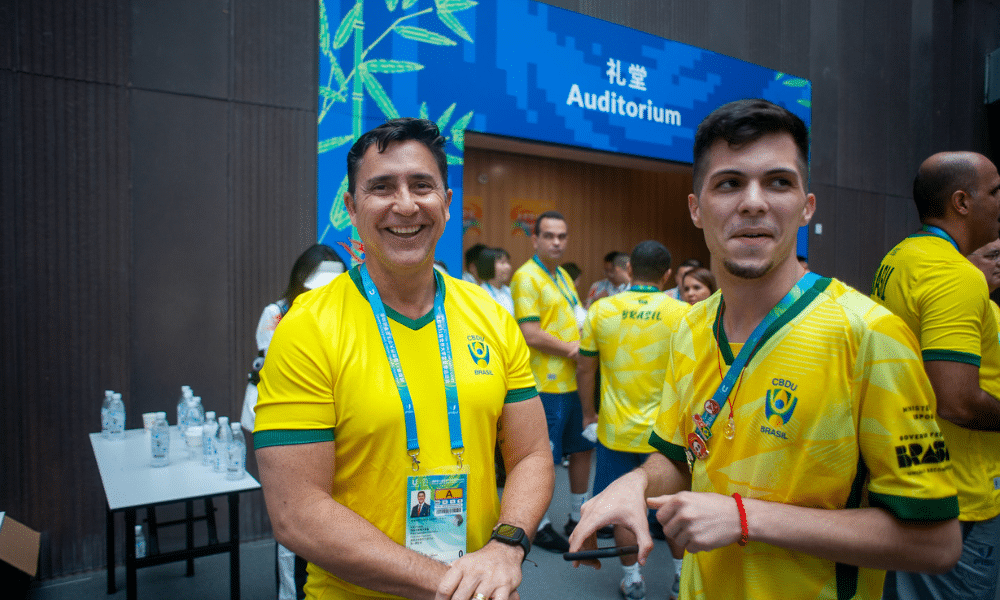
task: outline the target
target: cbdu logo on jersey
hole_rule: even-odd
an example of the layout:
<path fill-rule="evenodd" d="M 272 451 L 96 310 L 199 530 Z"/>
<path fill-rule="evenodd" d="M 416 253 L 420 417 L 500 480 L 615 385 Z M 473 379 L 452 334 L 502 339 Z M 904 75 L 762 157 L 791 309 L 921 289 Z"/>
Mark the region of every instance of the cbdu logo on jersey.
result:
<path fill-rule="evenodd" d="M 474 364 L 479 368 L 474 369 L 474 374 L 479 375 L 492 375 L 492 371 L 488 369 L 490 358 L 490 349 L 481 336 L 471 335 L 467 338 L 470 342 L 467 347 Z"/>
<path fill-rule="evenodd" d="M 761 432 L 783 439 L 787 439 L 787 435 L 782 429 L 791 419 L 798 401 L 797 397 L 793 396 L 792 392 L 797 390 L 797 385 L 788 380 L 776 378 L 771 381 L 775 387 L 767 391 L 765 399 L 764 414 L 767 424 L 761 426 Z"/>

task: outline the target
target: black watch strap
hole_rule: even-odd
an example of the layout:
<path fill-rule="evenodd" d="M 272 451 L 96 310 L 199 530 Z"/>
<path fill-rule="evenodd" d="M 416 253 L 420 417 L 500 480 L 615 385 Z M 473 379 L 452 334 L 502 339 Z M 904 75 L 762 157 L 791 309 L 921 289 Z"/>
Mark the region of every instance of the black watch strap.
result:
<path fill-rule="evenodd" d="M 491 539 L 513 546 L 520 545 L 524 551 L 524 556 L 522 562 L 526 558 L 531 548 L 531 543 L 528 537 L 522 528 L 510 524 L 500 523 L 493 531 L 491 535 Z"/>

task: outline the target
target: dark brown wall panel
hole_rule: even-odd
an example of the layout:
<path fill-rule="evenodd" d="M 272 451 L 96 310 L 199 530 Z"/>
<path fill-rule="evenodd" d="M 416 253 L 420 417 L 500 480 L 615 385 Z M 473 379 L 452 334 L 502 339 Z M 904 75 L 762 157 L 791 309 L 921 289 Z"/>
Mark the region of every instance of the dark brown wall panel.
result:
<path fill-rule="evenodd" d="M 13 196 L 4 191 L 4 254 L 3 301 L 5 320 L 3 375 L 3 473 L 17 474 L 0 486 L 0 501 L 14 517 L 43 532 L 42 576 L 100 566 L 100 547 L 89 546 L 101 528 L 96 516 L 103 515 L 103 495 L 86 433 L 99 429 L 99 402 L 106 387 L 128 392 L 130 321 L 121 317 L 129 313 L 130 297 L 128 269 L 131 217 L 128 195 L 128 145 L 119 133 L 125 130 L 125 94 L 119 87 L 23 74 L 5 77 L 17 92 L 12 112 L 17 126 L 3 129 L 16 135 L 15 155 L 5 155 L 4 177 L 12 177 Z"/>

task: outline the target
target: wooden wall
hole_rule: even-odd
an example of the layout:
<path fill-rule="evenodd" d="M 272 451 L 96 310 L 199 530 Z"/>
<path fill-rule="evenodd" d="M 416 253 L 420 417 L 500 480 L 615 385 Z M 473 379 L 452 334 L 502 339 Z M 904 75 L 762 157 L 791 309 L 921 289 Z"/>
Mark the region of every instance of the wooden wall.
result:
<path fill-rule="evenodd" d="M 602 257 L 612 249 L 629 253 L 636 243 L 646 239 L 656 239 L 669 248 L 676 264 L 688 258 L 698 258 L 707 264 L 708 253 L 701 230 L 695 228 L 690 219 L 687 200 L 692 185 L 690 167 L 676 167 L 655 171 L 626 166 L 614 166 L 475 148 L 466 148 L 463 189 L 470 203 L 480 199 L 483 210 L 481 232 L 467 230 L 464 236 L 464 249 L 479 242 L 508 249 L 515 267 L 530 259 L 534 251 L 529 236 L 513 225 L 512 208 L 522 201 L 549 203 L 566 217 L 570 237 L 563 262 L 576 262 L 584 272 L 580 293 L 584 295 L 594 281 L 604 278 Z"/>

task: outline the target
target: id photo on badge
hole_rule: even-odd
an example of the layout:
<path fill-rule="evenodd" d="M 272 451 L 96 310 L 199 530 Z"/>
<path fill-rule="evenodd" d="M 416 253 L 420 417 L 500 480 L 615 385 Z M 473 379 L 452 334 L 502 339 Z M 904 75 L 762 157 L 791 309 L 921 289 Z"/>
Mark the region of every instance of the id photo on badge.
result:
<path fill-rule="evenodd" d="M 410 514 L 411 518 L 429 517 L 431 515 L 430 508 L 430 490 L 419 490 L 411 494 L 411 509 Z"/>

